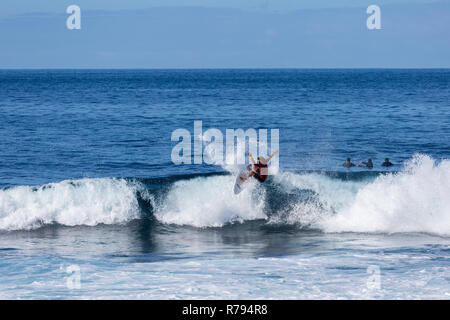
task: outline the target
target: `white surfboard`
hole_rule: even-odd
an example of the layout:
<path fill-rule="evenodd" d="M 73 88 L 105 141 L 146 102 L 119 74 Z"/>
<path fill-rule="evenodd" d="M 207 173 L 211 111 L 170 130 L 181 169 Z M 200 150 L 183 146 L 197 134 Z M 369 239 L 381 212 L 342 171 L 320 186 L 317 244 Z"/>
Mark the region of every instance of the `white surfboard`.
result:
<path fill-rule="evenodd" d="M 237 176 L 236 179 L 234 187 L 234 194 L 238 194 L 244 189 L 244 185 L 246 181 L 241 180 L 240 178 L 246 178 L 251 170 L 251 165 L 248 165 L 241 170 Z"/>

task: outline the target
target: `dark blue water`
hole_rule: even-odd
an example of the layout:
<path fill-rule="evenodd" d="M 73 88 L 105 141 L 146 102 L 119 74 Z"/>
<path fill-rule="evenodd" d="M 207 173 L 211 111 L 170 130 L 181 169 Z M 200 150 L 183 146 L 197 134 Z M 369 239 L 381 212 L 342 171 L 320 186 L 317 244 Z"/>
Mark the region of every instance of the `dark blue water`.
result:
<path fill-rule="evenodd" d="M 280 128 L 280 167 L 292 170 L 342 170 L 341 164 L 347 156 L 357 161 L 373 158 L 377 169 L 384 158 L 388 157 L 396 164 L 400 164 L 419 151 L 439 159 L 447 156 L 450 149 L 450 70 L 178 70 L 68 71 L 39 70 L 35 71 L 0 71 L 0 160 L 0 180 L 3 185 L 39 184 L 71 178 L 92 177 L 156 177 L 183 174 L 222 171 L 221 167 L 199 166 L 174 166 L 171 161 L 171 148 L 176 144 L 170 141 L 171 132 L 180 127 L 193 132 L 193 120 L 202 120 L 204 129 L 217 128 L 225 132 L 225 128 Z"/>
<path fill-rule="evenodd" d="M 450 293 L 449 265 L 450 207 L 450 103 L 450 69 L 431 70 L 0 70 L 0 275 L 0 298 L 373 298 L 447 298 Z M 226 167 L 205 164 L 175 165 L 171 159 L 173 130 L 184 128 L 193 134 L 195 120 L 203 121 L 203 129 L 279 129 L 280 171 L 261 185 L 252 180 L 238 197 L 232 193 L 235 172 Z M 346 169 L 341 165 L 348 156 L 355 163 L 372 158 L 375 164 L 372 170 L 362 167 Z M 65 281 L 74 273 L 70 266 L 81 269 L 81 287 L 73 289 Z M 365 282 L 375 269 L 381 272 L 381 286 L 372 287 Z M 386 156 L 395 165 L 387 169 L 380 165 Z"/>

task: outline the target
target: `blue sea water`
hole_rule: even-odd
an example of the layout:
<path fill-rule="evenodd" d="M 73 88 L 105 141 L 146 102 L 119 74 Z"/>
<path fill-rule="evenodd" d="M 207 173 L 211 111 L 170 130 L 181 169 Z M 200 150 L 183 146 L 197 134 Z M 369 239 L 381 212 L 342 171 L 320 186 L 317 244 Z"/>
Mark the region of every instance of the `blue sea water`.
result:
<path fill-rule="evenodd" d="M 199 298 L 234 299 L 413 298 L 449 299 L 450 295 L 450 69 L 418 70 L 287 70 L 1 70 L 0 78 L 0 298 L 81 298 L 146 299 Z M 202 164 L 174 164 L 171 159 L 173 130 L 185 128 L 193 134 L 194 120 L 202 120 L 203 129 L 279 129 L 279 170 L 262 185 L 250 180 L 242 194 L 234 195 L 232 190 L 238 167 Z M 356 167 L 347 170 L 341 165 L 348 156 L 357 164 L 371 157 L 375 168 Z M 388 168 L 380 166 L 386 156 L 395 165 Z"/>

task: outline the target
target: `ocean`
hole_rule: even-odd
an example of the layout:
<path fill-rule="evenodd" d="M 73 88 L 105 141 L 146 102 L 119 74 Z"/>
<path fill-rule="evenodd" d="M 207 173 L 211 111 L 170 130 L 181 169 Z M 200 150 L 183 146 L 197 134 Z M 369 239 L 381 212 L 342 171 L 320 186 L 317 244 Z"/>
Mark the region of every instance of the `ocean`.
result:
<path fill-rule="evenodd" d="M 0 298 L 7 299 L 450 299 L 450 69 L 292 69 L 244 70 L 218 69 L 214 70 L 0 70 Z M 194 134 L 194 121 L 202 121 L 203 130 L 213 128 L 225 133 L 227 129 L 279 129 L 279 168 L 262 184 L 251 178 L 242 193 L 235 195 L 232 191 L 239 165 L 172 163 L 172 150 L 177 143 L 171 140 L 172 133 L 179 128 Z M 373 170 L 363 166 L 346 169 L 342 164 L 348 156 L 355 164 L 373 158 Z M 386 157 L 394 164 L 391 168 L 380 166 Z"/>

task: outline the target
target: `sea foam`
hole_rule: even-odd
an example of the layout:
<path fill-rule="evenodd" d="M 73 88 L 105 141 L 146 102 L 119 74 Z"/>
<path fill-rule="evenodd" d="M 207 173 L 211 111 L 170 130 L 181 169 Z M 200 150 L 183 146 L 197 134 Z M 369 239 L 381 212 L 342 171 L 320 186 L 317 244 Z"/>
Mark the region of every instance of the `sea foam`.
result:
<path fill-rule="evenodd" d="M 235 177 L 231 176 L 215 176 L 211 177 L 201 177 L 189 180 L 184 180 L 175 182 L 162 202 L 158 205 L 155 214 L 156 218 L 165 223 L 184 225 L 191 225 L 197 227 L 219 227 L 232 222 L 242 222 L 246 220 L 263 219 L 267 218 L 263 211 L 264 205 L 264 190 L 256 187 L 256 181 L 249 180 L 246 187 L 240 194 L 236 195 L 233 192 L 233 188 Z"/>
<path fill-rule="evenodd" d="M 416 155 L 399 172 L 382 174 L 362 179 L 341 179 L 320 173 L 302 173 L 280 172 L 262 185 L 252 179 L 248 180 L 243 191 L 236 196 L 233 192 L 235 175 L 217 175 L 175 180 L 157 196 L 153 194 L 139 181 L 112 178 L 69 180 L 37 187 L 21 186 L 0 190 L 0 230 L 34 229 L 46 224 L 56 223 L 69 226 L 125 223 L 133 219 L 140 219 L 143 214 L 137 197 L 142 197 L 151 202 L 151 212 L 161 223 L 199 227 L 221 227 L 227 224 L 264 218 L 270 224 L 288 224 L 308 228 L 319 229 L 325 232 L 358 232 L 381 233 L 419 232 L 450 236 L 450 160 L 437 161 L 427 155 Z"/>
<path fill-rule="evenodd" d="M 131 184 L 123 179 L 100 178 L 102 179 L 95 179 L 68 180 L 56 183 L 52 183 L 37 187 L 21 186 L 0 190 L 0 230 L 6 230 L 33 229 L 46 224 L 56 223 L 69 226 L 82 225 L 112 224 L 125 222 L 140 216 L 140 212 L 136 195 L 137 185 Z"/>
<path fill-rule="evenodd" d="M 406 164 L 403 171 L 380 176 L 373 182 L 366 185 L 358 190 L 353 200 L 339 210 L 335 215 L 329 216 L 318 224 L 326 232 L 341 232 L 345 231 L 360 232 L 383 232 L 387 233 L 406 232 L 421 232 L 450 236 L 450 160 L 443 160 L 438 163 L 430 157 L 425 155 L 417 155 Z"/>

